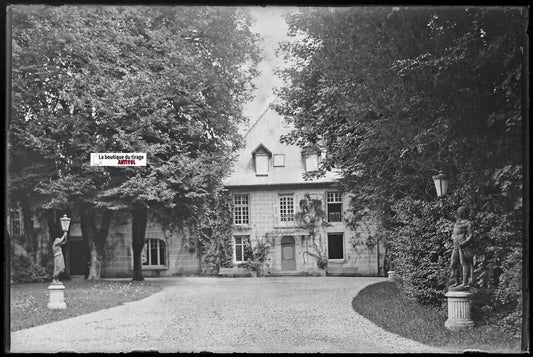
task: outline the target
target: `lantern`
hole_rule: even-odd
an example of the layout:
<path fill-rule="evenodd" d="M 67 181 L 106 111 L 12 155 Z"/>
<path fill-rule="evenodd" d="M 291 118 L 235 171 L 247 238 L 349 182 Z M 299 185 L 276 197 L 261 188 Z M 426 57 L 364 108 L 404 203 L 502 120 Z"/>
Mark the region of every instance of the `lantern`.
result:
<path fill-rule="evenodd" d="M 441 171 L 440 171 L 438 175 L 434 176 L 433 177 L 434 182 L 438 198 L 439 197 L 446 195 L 448 188 L 448 182 L 449 180 L 447 176 Z"/>
<path fill-rule="evenodd" d="M 60 218 L 61 225 L 64 232 L 67 232 L 69 228 L 70 224 L 71 218 L 68 218 L 66 214 L 64 216 Z"/>

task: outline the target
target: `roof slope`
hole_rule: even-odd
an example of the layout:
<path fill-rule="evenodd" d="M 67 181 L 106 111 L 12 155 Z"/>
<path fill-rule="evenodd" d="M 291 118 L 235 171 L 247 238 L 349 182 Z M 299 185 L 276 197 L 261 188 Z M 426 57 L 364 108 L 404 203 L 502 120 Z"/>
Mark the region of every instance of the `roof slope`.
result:
<path fill-rule="evenodd" d="M 316 183 L 327 183 L 336 181 L 339 177 L 337 173 L 333 172 L 329 172 L 323 177 L 311 180 L 304 180 L 303 175 L 305 171 L 304 161 L 302 155 L 302 149 L 295 145 L 289 145 L 280 143 L 280 136 L 290 132 L 290 127 L 284 126 L 282 117 L 271 108 L 267 108 L 259 117 L 244 136 L 245 146 L 240 151 L 231 175 L 224 182 L 225 186 L 244 186 L 267 185 L 293 184 Z M 281 154 L 285 154 L 285 166 L 281 167 L 274 167 L 272 158 L 270 161 L 268 176 L 256 176 L 252 152 L 261 144 L 274 155 Z"/>

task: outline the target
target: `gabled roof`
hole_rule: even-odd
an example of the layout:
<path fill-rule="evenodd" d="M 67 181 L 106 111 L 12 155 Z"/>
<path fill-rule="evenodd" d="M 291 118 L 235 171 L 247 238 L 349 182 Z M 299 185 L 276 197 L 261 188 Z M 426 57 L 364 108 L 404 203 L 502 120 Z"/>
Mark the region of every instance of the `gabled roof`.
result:
<path fill-rule="evenodd" d="M 252 156 L 254 156 L 255 158 L 256 153 L 261 150 L 266 152 L 269 155 L 267 156 L 272 156 L 272 152 L 269 150 L 261 143 L 252 151 Z"/>
<path fill-rule="evenodd" d="M 245 140 L 248 135 L 254 128 L 259 121 L 260 121 L 270 108 L 270 103 L 265 109 L 258 117 L 253 124 L 252 124 L 244 135 Z"/>
<path fill-rule="evenodd" d="M 305 164 L 302 155 L 303 149 L 295 145 L 289 145 L 280 142 L 281 136 L 289 133 L 291 128 L 283 125 L 283 118 L 276 112 L 272 108 L 268 107 L 258 118 L 250 128 L 244 137 L 245 145 L 239 152 L 231 174 L 224 182 L 226 187 L 237 186 L 253 186 L 299 184 L 332 183 L 336 181 L 339 177 L 336 172 L 329 172 L 323 177 L 316 179 L 306 181 L 303 175 L 305 171 Z M 272 160 L 270 161 L 268 176 L 255 176 L 254 154 L 260 149 L 264 149 L 269 155 L 285 155 L 285 165 L 273 167 Z"/>

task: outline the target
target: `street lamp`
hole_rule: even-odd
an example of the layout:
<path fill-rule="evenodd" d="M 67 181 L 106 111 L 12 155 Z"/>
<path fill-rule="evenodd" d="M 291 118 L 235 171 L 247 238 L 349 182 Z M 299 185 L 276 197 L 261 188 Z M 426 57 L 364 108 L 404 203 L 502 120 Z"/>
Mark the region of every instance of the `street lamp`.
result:
<path fill-rule="evenodd" d="M 66 214 L 64 216 L 60 218 L 60 220 L 63 232 L 67 232 L 69 228 L 71 219 L 72 218 L 68 218 Z"/>
<path fill-rule="evenodd" d="M 446 195 L 448 188 L 448 184 L 449 180 L 447 176 L 441 171 L 440 171 L 438 175 L 433 176 L 433 178 L 438 198 L 439 197 Z"/>
<path fill-rule="evenodd" d="M 471 318 L 471 293 L 468 291 L 449 290 L 445 295 L 447 301 L 448 311 L 448 318 L 445 323 L 445 327 L 449 330 L 460 330 L 470 328 L 474 326 L 474 323 Z M 439 173 L 432 177 L 434 181 L 436 191 L 438 198 L 447 194 L 449 178 L 440 170 Z M 444 216 L 444 211 L 441 200 L 439 200 L 443 216 Z"/>
<path fill-rule="evenodd" d="M 54 272 L 52 284 L 48 287 L 49 291 L 49 302 L 47 306 L 50 309 L 66 309 L 66 304 L 64 298 L 64 292 L 65 288 L 63 284 L 57 280 L 58 275 L 63 271 L 64 271 L 65 265 L 60 245 L 65 244 L 68 230 L 70 225 L 71 219 L 66 214 L 59 219 L 64 233 L 61 238 L 56 238 L 53 245 L 54 255 Z"/>

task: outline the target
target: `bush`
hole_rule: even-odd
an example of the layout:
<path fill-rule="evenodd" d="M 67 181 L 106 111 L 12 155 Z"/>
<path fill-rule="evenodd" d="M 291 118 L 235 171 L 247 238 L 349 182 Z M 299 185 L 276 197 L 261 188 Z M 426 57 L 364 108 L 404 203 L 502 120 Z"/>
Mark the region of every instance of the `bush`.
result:
<path fill-rule="evenodd" d="M 439 209 L 426 202 L 405 199 L 398 201 L 393 208 L 396 213 L 394 218 L 395 228 L 388 233 L 388 251 L 390 252 L 393 268 L 398 276 L 403 289 L 408 295 L 417 299 L 420 303 L 438 306 L 444 298 L 450 277 L 449 268 L 449 258 L 452 246 L 450 236 L 450 223 L 443 219 Z"/>
<path fill-rule="evenodd" d="M 448 286 L 451 282 L 450 261 L 453 244 L 451 237 L 454 222 L 443 218 L 443 212 L 453 213 L 462 204 L 458 195 L 450 195 L 434 202 L 404 198 L 392 205 L 393 214 L 387 236 L 387 248 L 390 253 L 392 265 L 399 279 L 399 284 L 407 295 L 415 298 L 421 303 L 441 307 Z M 481 321 L 488 323 L 497 323 L 512 331 L 517 331 L 521 328 L 522 298 L 522 254 L 519 230 L 520 222 L 511 208 L 499 207 L 489 196 L 485 201 L 481 201 L 477 212 L 472 216 L 474 241 L 473 248 L 475 253 L 474 268 L 474 286 L 472 290 L 472 313 Z"/>
<path fill-rule="evenodd" d="M 324 270 L 327 268 L 328 262 L 328 257 L 318 256 L 317 261 L 317 267 L 320 269 Z"/>
<path fill-rule="evenodd" d="M 13 282 L 18 283 L 29 283 L 42 282 L 48 280 L 48 275 L 43 267 L 40 266 L 33 263 L 31 259 L 23 255 L 12 257 L 11 262 L 11 278 Z"/>
<path fill-rule="evenodd" d="M 522 250 L 516 249 L 507 256 L 502 265 L 502 273 L 500 276 L 498 288 L 497 288 L 495 293 L 496 297 L 501 304 L 502 309 L 509 311 L 501 320 L 499 320 L 501 326 L 513 333 L 518 335 L 520 333 L 522 320 Z"/>

